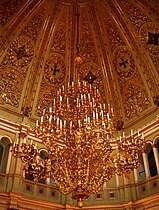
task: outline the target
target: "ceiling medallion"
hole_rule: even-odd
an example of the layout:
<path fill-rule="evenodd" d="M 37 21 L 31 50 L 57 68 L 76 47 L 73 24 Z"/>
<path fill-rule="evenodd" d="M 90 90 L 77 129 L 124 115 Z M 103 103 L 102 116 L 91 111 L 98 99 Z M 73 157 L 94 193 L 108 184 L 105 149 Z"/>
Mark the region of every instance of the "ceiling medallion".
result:
<path fill-rule="evenodd" d="M 93 84 L 94 80 L 95 80 L 99 77 L 97 77 L 89 70 L 88 74 L 83 78 L 83 79 L 89 83 L 89 84 Z"/>

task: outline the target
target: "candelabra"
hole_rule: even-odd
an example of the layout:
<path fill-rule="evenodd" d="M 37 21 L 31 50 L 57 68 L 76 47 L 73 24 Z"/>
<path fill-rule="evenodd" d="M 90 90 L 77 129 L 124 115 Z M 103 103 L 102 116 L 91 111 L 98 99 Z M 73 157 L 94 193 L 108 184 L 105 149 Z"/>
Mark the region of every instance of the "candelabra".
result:
<path fill-rule="evenodd" d="M 66 194 L 72 193 L 72 198 L 77 200 L 79 208 L 83 206 L 83 200 L 88 198 L 92 194 L 98 193 L 102 188 L 103 184 L 109 180 L 113 174 L 128 174 L 139 165 L 138 153 L 145 148 L 144 137 L 138 133 L 134 135 L 131 131 L 131 135 L 118 138 L 113 137 L 114 130 L 113 123 L 113 109 L 108 105 L 102 104 L 99 90 L 84 81 L 83 82 L 77 81 L 77 83 L 71 82 L 65 88 L 64 86 L 58 90 L 52 102 L 52 104 L 48 109 L 44 109 L 40 121 L 36 121 L 35 134 L 45 146 L 47 151 L 47 156 L 42 159 L 37 146 L 32 141 L 28 145 L 25 141 L 20 145 L 16 144 L 12 145 L 11 148 L 13 155 L 20 158 L 24 165 L 25 173 L 32 174 L 35 180 L 41 179 L 52 178 L 57 185 L 61 193 Z"/>

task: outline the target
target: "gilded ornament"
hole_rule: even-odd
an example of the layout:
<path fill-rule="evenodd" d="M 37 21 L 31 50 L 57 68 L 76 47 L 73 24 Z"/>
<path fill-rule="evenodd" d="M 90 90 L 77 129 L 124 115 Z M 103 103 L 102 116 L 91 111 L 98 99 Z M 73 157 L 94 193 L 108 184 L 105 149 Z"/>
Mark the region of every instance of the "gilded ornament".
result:
<path fill-rule="evenodd" d="M 24 81 L 24 78 L 22 74 L 17 70 L 11 67 L 4 66 L 0 66 L 0 94 L 1 98 L 4 102 L 13 106 L 18 107 L 22 90 Z"/>
<path fill-rule="evenodd" d="M 4 65 L 10 65 L 16 68 L 23 68 L 27 66 L 28 66 L 31 61 L 32 60 L 34 51 L 32 42 L 28 37 L 22 36 L 20 36 L 16 38 L 11 44 L 4 59 L 2 63 Z"/>

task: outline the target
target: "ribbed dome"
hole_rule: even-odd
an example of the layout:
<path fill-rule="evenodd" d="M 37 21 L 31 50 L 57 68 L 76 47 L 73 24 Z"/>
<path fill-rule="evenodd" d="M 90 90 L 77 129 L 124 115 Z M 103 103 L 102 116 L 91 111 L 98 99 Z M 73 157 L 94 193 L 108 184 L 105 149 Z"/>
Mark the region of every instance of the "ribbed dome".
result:
<path fill-rule="evenodd" d="M 132 127 L 136 128 L 154 118 L 159 112 L 157 108 L 159 105 L 159 17 L 158 15 L 159 5 L 158 1 L 152 0 L 88 0 L 79 0 L 78 5 L 80 14 L 79 21 L 79 36 L 81 63 L 77 65 L 74 61 L 76 54 L 76 38 L 77 32 L 76 23 L 76 0 L 32 0 L 28 1 L 20 0 L 2 0 L 0 3 L 0 67 L 0 104 L 3 115 L 8 117 L 13 116 L 13 120 L 18 121 L 23 116 L 28 116 L 31 121 L 35 120 L 40 114 L 42 109 L 50 105 L 52 97 L 57 89 L 74 78 L 77 72 L 81 80 L 85 79 L 94 86 L 98 87 L 104 100 L 114 108 L 115 116 L 115 121 L 117 130 Z"/>

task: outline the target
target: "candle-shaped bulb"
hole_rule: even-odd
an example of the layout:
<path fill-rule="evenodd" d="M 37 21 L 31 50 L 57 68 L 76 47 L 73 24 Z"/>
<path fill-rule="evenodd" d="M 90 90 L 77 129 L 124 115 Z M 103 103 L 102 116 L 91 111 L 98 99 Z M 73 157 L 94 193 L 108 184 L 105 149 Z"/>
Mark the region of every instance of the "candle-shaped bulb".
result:
<path fill-rule="evenodd" d="M 133 135 L 133 130 L 131 128 L 131 135 Z"/>
<path fill-rule="evenodd" d="M 93 118 L 95 118 L 95 112 L 93 110 Z"/>
<path fill-rule="evenodd" d="M 102 118 L 104 117 L 103 110 L 101 110 L 101 114 Z"/>
<path fill-rule="evenodd" d="M 107 112 L 107 119 L 110 120 L 109 114 Z"/>
<path fill-rule="evenodd" d="M 49 119 L 49 123 L 53 122 L 52 121 L 52 114 Z"/>
<path fill-rule="evenodd" d="M 52 107 L 49 108 L 50 113 L 52 113 Z"/>
<path fill-rule="evenodd" d="M 125 133 L 123 131 L 123 137 L 125 137 Z"/>
<path fill-rule="evenodd" d="M 88 116 L 86 114 L 86 122 L 88 122 Z"/>
<path fill-rule="evenodd" d="M 138 137 L 140 134 L 138 130 L 138 132 Z"/>
<path fill-rule="evenodd" d="M 72 120 L 70 123 L 70 129 L 72 129 Z"/>
<path fill-rule="evenodd" d="M 62 129 L 62 120 L 60 120 L 60 129 Z"/>
<path fill-rule="evenodd" d="M 110 104 L 108 104 L 108 112 L 110 112 Z"/>
<path fill-rule="evenodd" d="M 96 112 L 96 118 L 98 121 L 98 112 Z"/>
<path fill-rule="evenodd" d="M 64 120 L 64 128 L 66 128 L 66 120 Z"/>

